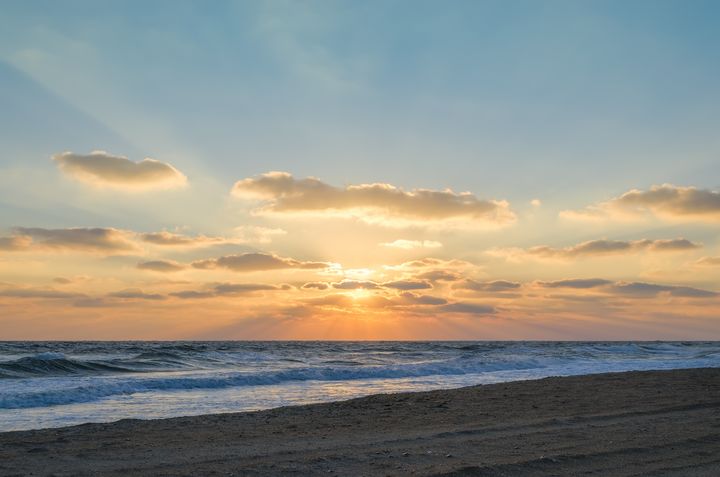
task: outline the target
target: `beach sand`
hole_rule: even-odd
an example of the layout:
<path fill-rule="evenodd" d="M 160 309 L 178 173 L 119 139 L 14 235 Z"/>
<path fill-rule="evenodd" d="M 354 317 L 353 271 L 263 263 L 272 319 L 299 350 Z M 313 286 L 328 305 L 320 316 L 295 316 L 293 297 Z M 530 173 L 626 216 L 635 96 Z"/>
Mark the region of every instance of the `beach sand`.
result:
<path fill-rule="evenodd" d="M 249 413 L 225 414 L 149 421 L 125 420 L 108 424 L 89 424 L 67 428 L 0 433 L 0 475 L 131 475 L 196 476 L 415 475 L 458 476 L 605 475 L 610 476 L 659 475 L 720 476 L 720 369 L 684 370 L 618 373 L 546 379 L 428 392 L 373 396 L 334 403 L 281 408 Z"/>

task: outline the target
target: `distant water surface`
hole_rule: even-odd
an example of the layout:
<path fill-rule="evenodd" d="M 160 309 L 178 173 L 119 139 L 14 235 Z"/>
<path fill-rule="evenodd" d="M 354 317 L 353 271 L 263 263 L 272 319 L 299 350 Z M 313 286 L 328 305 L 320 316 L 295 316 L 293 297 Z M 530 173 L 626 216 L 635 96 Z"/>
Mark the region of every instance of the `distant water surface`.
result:
<path fill-rule="evenodd" d="M 254 410 L 289 405 L 346 399 L 371 394 L 459 387 L 468 385 L 616 371 L 712 367 L 720 367 L 720 342 L 0 342 L 0 431 L 53 427 L 92 422 L 106 422 L 126 418 L 156 418 Z"/>

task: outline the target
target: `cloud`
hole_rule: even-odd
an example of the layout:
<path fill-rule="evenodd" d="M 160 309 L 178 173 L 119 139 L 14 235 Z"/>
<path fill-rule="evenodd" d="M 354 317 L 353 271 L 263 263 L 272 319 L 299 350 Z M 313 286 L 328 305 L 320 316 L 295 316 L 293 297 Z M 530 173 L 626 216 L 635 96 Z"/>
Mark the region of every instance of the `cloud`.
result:
<path fill-rule="evenodd" d="M 471 266 L 471 263 L 461 260 L 454 259 L 450 260 L 446 260 L 428 257 L 420 259 L 405 262 L 395 266 L 386 266 L 387 269 L 406 269 L 429 268 L 431 267 L 436 268 L 451 268 Z"/>
<path fill-rule="evenodd" d="M 91 298 L 80 299 L 73 302 L 73 306 L 79 308 L 105 308 L 116 307 L 120 305 L 115 301 L 99 297 Z"/>
<path fill-rule="evenodd" d="M 163 231 L 160 232 L 144 233 L 138 235 L 141 241 L 155 245 L 173 247 L 196 248 L 228 243 L 233 242 L 223 237 L 210 237 L 202 235 L 196 236 L 189 236 Z"/>
<path fill-rule="evenodd" d="M 214 291 L 216 295 L 227 296 L 234 296 L 259 291 L 267 291 L 285 289 L 285 287 L 276 285 L 247 283 L 240 284 L 230 283 L 222 283 L 214 286 Z"/>
<path fill-rule="evenodd" d="M 32 243 L 32 238 L 28 236 L 24 235 L 15 235 L 17 236 L 4 237 L 0 237 L 0 251 L 20 251 L 29 249 Z"/>
<path fill-rule="evenodd" d="M 457 303 L 452 303 L 441 306 L 440 309 L 445 312 L 453 313 L 480 315 L 495 314 L 498 310 L 494 307 L 489 305 L 464 302 L 455 302 Z"/>
<path fill-rule="evenodd" d="M 720 220 L 720 192 L 692 187 L 682 187 L 669 184 L 651 186 L 650 190 L 640 190 L 634 189 L 608 201 L 593 205 L 581 210 L 570 210 L 561 212 L 562 217 L 573 219 L 591 219 L 624 218 L 642 215 L 650 215 L 662 218 L 679 219 L 691 219 L 715 222 Z"/>
<path fill-rule="evenodd" d="M 302 285 L 301 289 L 309 289 L 324 290 L 328 289 L 330 285 L 328 283 L 322 282 L 309 282 Z"/>
<path fill-rule="evenodd" d="M 133 299 L 150 300 L 157 301 L 166 299 L 165 295 L 154 293 L 146 293 L 140 289 L 136 288 L 129 288 L 121 291 L 113 292 L 108 294 L 109 297 L 127 299 Z"/>
<path fill-rule="evenodd" d="M 433 306 L 443 305 L 447 304 L 447 300 L 443 298 L 427 295 L 417 295 L 410 292 L 402 292 L 399 296 L 404 303 L 412 305 Z"/>
<path fill-rule="evenodd" d="M 256 212 L 261 213 L 300 214 L 306 213 L 325 214 L 357 215 L 366 221 L 384 223 L 388 225 L 410 223 L 427 223 L 455 220 L 461 221 L 466 225 L 473 223 L 508 224 L 516 219 L 506 201 L 482 200 L 467 192 L 457 193 L 450 190 L 443 191 L 422 189 L 406 191 L 389 184 L 379 183 L 352 185 L 342 188 L 331 186 L 315 178 L 297 179 L 285 172 L 270 172 L 262 175 L 237 181 L 232 190 L 233 196 L 264 201 L 264 205 Z"/>
<path fill-rule="evenodd" d="M 416 279 L 427 280 L 434 282 L 437 281 L 444 281 L 451 282 L 460 280 L 463 277 L 460 274 L 452 271 L 444 270 L 433 270 L 425 272 L 416 275 Z"/>
<path fill-rule="evenodd" d="M 670 294 L 677 297 L 700 298 L 707 298 L 720 296 L 720 293 L 712 291 L 706 290 L 690 287 L 674 287 L 670 290 Z"/>
<path fill-rule="evenodd" d="M 468 279 L 460 283 L 453 285 L 453 289 L 461 289 L 486 292 L 504 292 L 516 290 L 522 286 L 520 283 L 503 280 L 499 280 L 483 282 L 478 282 L 472 279 Z"/>
<path fill-rule="evenodd" d="M 185 291 L 173 292 L 168 295 L 175 297 L 183 299 L 194 299 L 211 298 L 215 296 L 215 292 L 211 291 L 183 290 Z"/>
<path fill-rule="evenodd" d="M 516 260 L 524 258 L 553 259 L 567 260 L 571 259 L 643 252 L 673 252 L 699 249 L 702 245 L 683 238 L 664 240 L 654 240 L 644 239 L 632 241 L 622 241 L 601 239 L 583 242 L 573 246 L 562 248 L 556 248 L 548 246 L 537 246 L 526 249 L 512 248 L 496 248 L 486 252 L 491 255 Z"/>
<path fill-rule="evenodd" d="M 172 165 L 149 158 L 134 162 L 125 157 L 112 155 L 103 151 L 95 151 L 87 155 L 83 155 L 66 152 L 54 155 L 53 159 L 63 173 L 77 180 L 97 186 L 105 186 L 117 188 L 135 190 L 164 189 L 178 187 L 185 185 L 187 181 L 186 177 Z"/>
<path fill-rule="evenodd" d="M 0 249 L 4 243 L 8 247 L 4 250 L 24 251 L 29 250 L 69 250 L 85 252 L 126 252 L 136 250 L 136 245 L 131 241 L 131 232 L 110 228 L 75 228 L 53 229 L 20 227 L 15 229 L 16 236 L 0 238 Z"/>
<path fill-rule="evenodd" d="M 672 296 L 690 298 L 707 298 L 720 296 L 717 292 L 682 286 L 662 285 L 652 283 L 636 282 L 620 282 L 612 285 L 612 292 L 637 297 L 653 297 L 663 292 L 667 292 Z"/>
<path fill-rule="evenodd" d="M 371 281 L 344 280 L 337 283 L 332 283 L 332 287 L 336 289 L 346 290 L 369 289 L 377 289 L 381 288 L 379 284 Z"/>
<path fill-rule="evenodd" d="M 595 288 L 608 285 L 612 283 L 610 280 L 595 278 L 590 279 L 567 279 L 552 281 L 542 281 L 536 282 L 538 285 L 547 288 L 567 288 L 584 289 Z"/>
<path fill-rule="evenodd" d="M 396 281 L 387 282 L 382 284 L 383 287 L 392 289 L 401 290 L 412 290 L 429 289 L 433 287 L 429 282 L 425 281 L 411 280 L 398 280 Z"/>
<path fill-rule="evenodd" d="M 151 261 L 141 262 L 137 264 L 137 268 L 141 270 L 146 270 L 165 273 L 171 272 L 175 272 L 180 271 L 186 268 L 186 266 L 182 264 L 173 261 L 163 260 L 155 260 Z"/>
<path fill-rule="evenodd" d="M 421 249 L 426 248 L 440 248 L 444 245 L 441 243 L 436 241 L 422 240 L 424 241 L 412 240 L 398 239 L 392 242 L 382 243 L 378 245 L 385 247 L 392 248 L 396 248 L 406 250 Z"/>
<path fill-rule="evenodd" d="M 300 261 L 290 258 L 286 258 L 271 254 L 256 252 L 250 252 L 237 255 L 233 255 L 223 256 L 215 259 L 211 259 L 196 261 L 192 263 L 193 267 L 199 269 L 210 269 L 223 268 L 238 272 L 248 272 L 287 269 L 321 269 L 328 268 L 331 264 L 324 262 Z"/>
<path fill-rule="evenodd" d="M 697 298 L 707 298 L 720 296 L 717 292 L 690 287 L 641 282 L 613 282 L 609 280 L 594 278 L 592 279 L 569 279 L 545 282 L 540 281 L 536 282 L 536 285 L 546 288 L 596 289 L 602 292 L 617 295 L 621 295 L 640 298 L 649 297 L 654 297 L 661 293 L 666 293 L 674 297 Z"/>
<path fill-rule="evenodd" d="M 696 265 L 705 266 L 720 266 L 720 257 L 702 257 L 695 262 Z"/>

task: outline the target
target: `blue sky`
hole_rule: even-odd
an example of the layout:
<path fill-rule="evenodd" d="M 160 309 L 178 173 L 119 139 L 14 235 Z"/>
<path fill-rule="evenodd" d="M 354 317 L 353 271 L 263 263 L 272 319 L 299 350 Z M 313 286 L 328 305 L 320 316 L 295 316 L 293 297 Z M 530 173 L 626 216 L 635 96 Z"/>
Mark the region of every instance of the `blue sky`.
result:
<path fill-rule="evenodd" d="M 384 180 L 408 187 L 444 185 L 522 200 L 543 193 L 592 192 L 598 195 L 669 180 L 717 187 L 710 174 L 718 153 L 720 34 L 716 27 L 720 14 L 715 2 L 548 2 L 215 2 L 211 4 L 187 2 L 10 2 L 3 5 L 0 51 L 5 68 L 30 77 L 63 107 L 86 115 L 67 119 L 83 128 L 91 121 L 117 139 L 110 144 L 95 133 L 42 145 L 17 144 L 18 154 L 2 162 L 45 158 L 60 148 L 77 150 L 122 148 L 125 155 L 182 156 L 175 162 L 199 162 L 218 178 L 230 174 L 241 177 L 277 169 L 343 182 Z M 3 143 L 14 145 L 28 130 L 27 103 L 11 104 L 3 125 Z M 22 79 L 3 79 L 5 95 L 34 95 Z"/>

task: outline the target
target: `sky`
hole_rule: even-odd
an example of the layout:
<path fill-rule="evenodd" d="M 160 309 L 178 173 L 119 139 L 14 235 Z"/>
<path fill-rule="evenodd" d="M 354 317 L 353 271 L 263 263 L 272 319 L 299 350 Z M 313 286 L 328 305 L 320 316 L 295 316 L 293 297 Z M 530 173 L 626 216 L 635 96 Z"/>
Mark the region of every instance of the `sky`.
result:
<path fill-rule="evenodd" d="M 720 339 L 720 5 L 713 1 L 276 1 L 10 1 L 0 7 L 0 339 L 426 339 L 555 340 Z"/>

